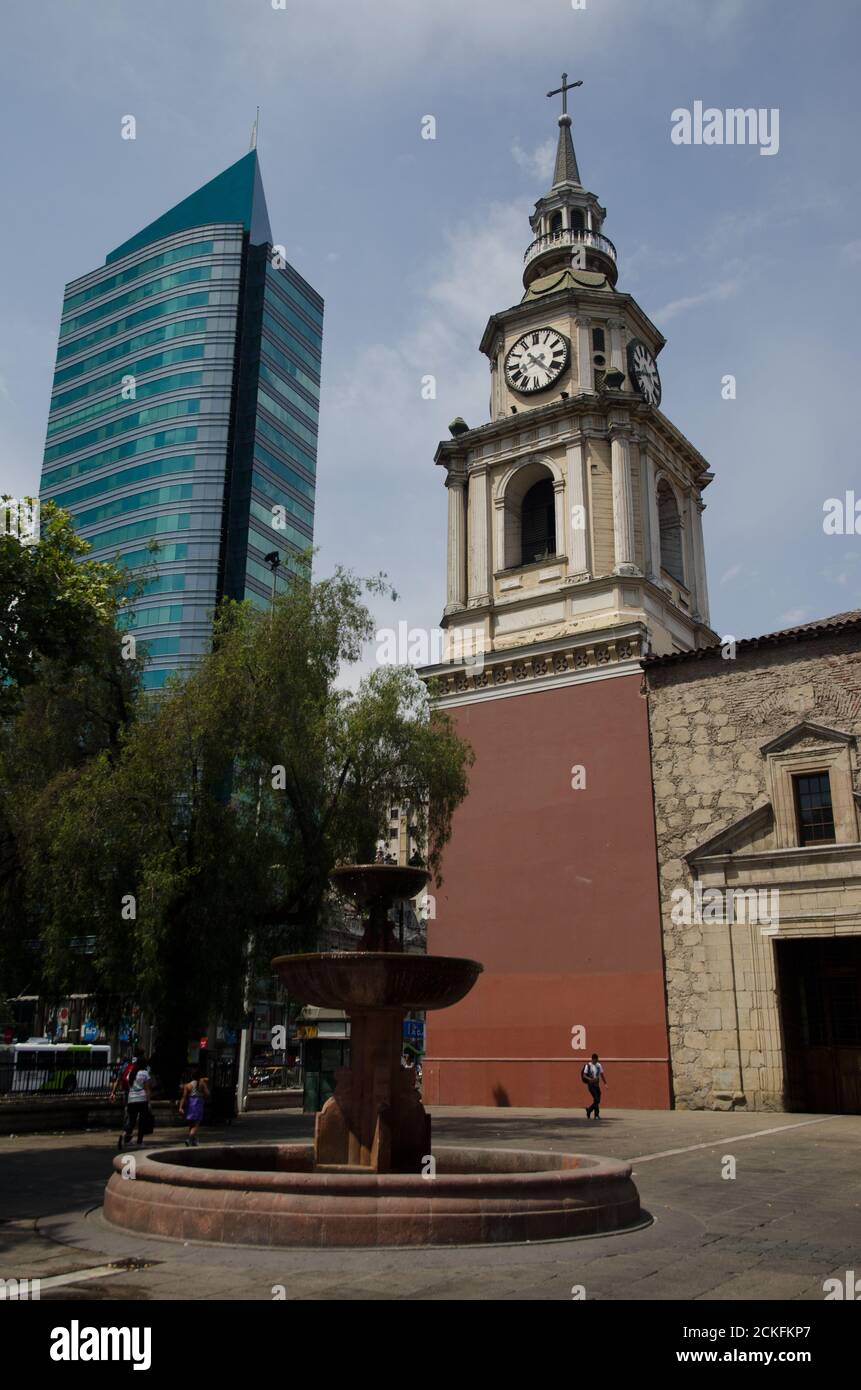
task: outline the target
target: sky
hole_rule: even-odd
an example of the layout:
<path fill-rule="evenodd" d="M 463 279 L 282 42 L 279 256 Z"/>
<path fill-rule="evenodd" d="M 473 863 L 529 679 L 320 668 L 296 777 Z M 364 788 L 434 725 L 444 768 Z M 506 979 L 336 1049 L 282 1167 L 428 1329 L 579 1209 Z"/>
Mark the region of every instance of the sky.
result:
<path fill-rule="evenodd" d="M 379 625 L 433 629 L 445 603 L 446 492 L 433 453 L 455 415 L 476 426 L 488 419 L 489 371 L 477 347 L 489 315 L 519 302 L 531 207 L 549 187 L 560 100 L 545 97 L 564 71 L 584 84 L 569 99 L 581 178 L 608 210 L 605 229 L 619 252 L 619 288 L 633 295 L 668 340 L 660 358 L 664 412 L 709 461 L 716 477 L 705 495 L 704 526 L 713 627 L 722 635 L 749 636 L 861 606 L 861 533 L 825 534 L 823 504 L 860 487 L 857 397 L 861 226 L 858 174 L 860 9 L 845 0 L 370 0 L 5 0 L 0 19 L 0 98 L 4 207 L 0 225 L 0 491 L 20 495 L 38 491 L 63 286 L 101 264 L 108 251 L 247 152 L 256 106 L 261 107 L 258 149 L 274 239 L 326 301 L 316 517 L 317 574 L 343 563 L 364 575 L 386 570 L 400 597 L 374 607 Z M 779 148 L 673 143 L 674 110 L 703 107 L 778 110 Z M 120 138 L 126 115 L 136 117 L 136 140 Z M 435 119 L 436 139 L 422 139 L 424 117 Z M 436 399 L 422 396 L 425 376 L 436 378 Z M 735 376 L 736 399 L 724 399 L 722 381 Z"/>

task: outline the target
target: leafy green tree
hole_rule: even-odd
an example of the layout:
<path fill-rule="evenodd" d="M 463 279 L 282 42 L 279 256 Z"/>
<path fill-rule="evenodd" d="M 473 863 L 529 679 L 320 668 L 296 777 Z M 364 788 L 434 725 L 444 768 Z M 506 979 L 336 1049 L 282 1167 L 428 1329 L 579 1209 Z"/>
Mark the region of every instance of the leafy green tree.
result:
<path fill-rule="evenodd" d="M 329 893 L 328 874 L 337 862 L 372 859 L 393 799 L 416 805 L 417 829 L 427 837 L 429 867 L 437 876 L 454 809 L 466 793 L 470 752 L 444 717 L 432 712 L 424 686 L 410 668 L 378 668 L 351 687 L 349 682 L 375 629 L 362 594 L 386 592 L 382 579 L 364 583 L 340 570 L 318 584 L 296 579 L 265 614 L 246 604 L 225 604 L 217 616 L 212 651 L 188 676 L 135 703 L 136 717 L 121 726 L 118 737 L 46 782 L 26 813 L 26 834 L 19 838 L 28 920 L 39 927 L 45 985 L 57 995 L 72 986 L 76 943 L 94 937 L 91 965 L 103 1020 L 116 1019 L 136 1003 L 156 1024 L 161 1079 L 172 1089 L 183 1064 L 188 1037 L 215 1015 L 239 1018 L 246 972 L 260 973 L 273 953 L 313 947 Z"/>
<path fill-rule="evenodd" d="M 122 605 L 124 576 L 117 566 L 85 559 L 90 546 L 77 535 L 67 514 L 49 502 L 42 506 L 40 540 L 25 546 L 10 534 L 0 534 L 0 719 L 17 708 L 23 690 L 37 679 L 43 660 L 50 660 L 71 671 L 79 667 L 100 670 L 104 654 L 104 634 Z"/>
<path fill-rule="evenodd" d="M 129 597 L 128 574 L 117 566 L 87 560 L 88 545 L 75 534 L 67 515 L 49 503 L 43 506 L 40 541 L 23 547 L 14 536 L 0 536 L 0 996 L 41 993 L 50 986 L 42 953 L 54 907 L 42 879 L 46 827 L 58 814 L 67 793 L 95 757 L 117 758 L 126 725 L 133 719 L 140 688 L 141 660 L 125 651 L 115 620 Z M 85 985 L 90 965 L 80 942 L 66 949 L 75 990 Z"/>

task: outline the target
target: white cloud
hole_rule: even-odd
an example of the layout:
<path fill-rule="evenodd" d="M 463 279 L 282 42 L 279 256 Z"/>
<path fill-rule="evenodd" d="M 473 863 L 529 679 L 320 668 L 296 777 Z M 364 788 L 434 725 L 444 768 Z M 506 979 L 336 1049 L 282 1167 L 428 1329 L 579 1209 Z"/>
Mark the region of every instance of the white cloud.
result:
<path fill-rule="evenodd" d="M 521 203 L 493 204 L 475 221 L 466 221 L 444 232 L 444 246 L 418 297 L 412 328 L 391 342 L 371 342 L 352 360 L 348 371 L 325 391 L 321 420 L 324 448 L 332 448 L 328 435 L 351 440 L 351 449 L 339 453 L 338 471 L 352 463 L 364 467 L 356 450 L 356 421 L 359 416 L 374 423 L 373 435 L 366 434 L 366 447 L 376 452 L 376 473 L 389 470 L 402 474 L 403 440 L 413 438 L 429 463 L 435 447 L 433 420 L 446 424 L 456 414 L 474 413 L 472 425 L 484 420 L 487 409 L 488 366 L 477 345 L 491 311 L 517 302 L 522 294 L 523 249 L 530 240 L 529 221 Z M 435 379 L 435 400 L 423 400 L 420 383 L 431 374 Z M 399 442 L 394 449 L 377 449 L 377 436 L 382 432 Z"/>
<path fill-rule="evenodd" d="M 554 168 L 557 140 L 551 137 L 531 150 L 525 150 L 516 138 L 511 147 L 511 153 L 518 166 L 532 176 L 544 180 L 550 180 Z"/>
<path fill-rule="evenodd" d="M 728 569 L 720 578 L 719 583 L 723 585 L 731 581 L 740 575 L 744 567 L 740 564 L 735 564 Z"/>
<path fill-rule="evenodd" d="M 847 551 L 840 558 L 837 567 L 826 567 L 822 572 L 822 577 L 830 583 L 845 586 L 851 582 L 856 582 L 859 578 L 858 564 L 861 559 L 857 552 Z"/>
<path fill-rule="evenodd" d="M 658 310 L 654 316 L 655 321 L 661 323 L 704 304 L 724 301 L 736 295 L 742 284 L 742 276 L 737 276 L 725 280 L 698 294 L 682 297 L 672 301 Z"/>
<path fill-rule="evenodd" d="M 346 534 L 352 563 L 363 574 L 383 567 L 392 577 L 400 596 L 396 606 L 388 602 L 373 605 L 380 625 L 395 626 L 400 620 L 429 631 L 439 622 L 445 600 L 446 495 L 441 471 L 432 465 L 439 438 L 448 437 L 447 423 L 460 414 L 474 427 L 488 419 L 489 365 L 477 348 L 490 312 L 517 303 L 522 293 L 522 255 L 530 235 L 524 204 L 496 204 L 443 232 L 438 255 L 425 284 L 417 288 L 410 328 L 394 338 L 369 343 L 338 378 L 326 381 L 322 400 L 317 528 L 321 573 L 343 555 Z M 422 379 L 432 374 L 436 382 L 436 399 L 422 399 Z"/>
<path fill-rule="evenodd" d="M 778 615 L 777 622 L 778 626 L 777 630 L 787 627 L 791 627 L 799 625 L 807 621 L 812 615 L 814 610 L 808 605 L 804 605 L 793 609 L 788 610 Z"/>

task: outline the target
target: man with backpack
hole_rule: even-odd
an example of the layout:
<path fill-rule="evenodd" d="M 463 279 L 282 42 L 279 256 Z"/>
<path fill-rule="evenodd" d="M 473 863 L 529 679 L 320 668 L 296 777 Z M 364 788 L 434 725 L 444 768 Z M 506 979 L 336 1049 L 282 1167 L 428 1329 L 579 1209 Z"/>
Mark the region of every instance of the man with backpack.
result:
<path fill-rule="evenodd" d="M 116 1101 L 121 1094 L 124 1108 L 123 1122 L 124 1128 L 128 1119 L 128 1100 L 131 1081 L 138 1064 L 138 1057 L 135 1051 L 132 1056 L 120 1064 L 117 1073 L 114 1078 L 110 1095 L 110 1101 Z"/>
<path fill-rule="evenodd" d="M 600 1118 L 601 1087 L 602 1081 L 605 1088 L 607 1083 L 603 1067 L 600 1062 L 597 1053 L 592 1053 L 590 1061 L 585 1063 L 581 1071 L 581 1079 L 587 1086 L 592 1097 L 592 1103 L 585 1111 L 587 1119 L 592 1118 L 593 1111 L 595 1120 Z"/>
<path fill-rule="evenodd" d="M 152 1096 L 152 1080 L 145 1056 L 140 1052 L 128 1071 L 128 1090 L 123 1131 L 120 1135 L 117 1148 L 121 1151 L 130 1143 L 135 1126 L 137 1125 L 137 1147 L 143 1147 L 145 1136 L 153 1132 L 154 1125 L 150 1104 Z"/>
<path fill-rule="evenodd" d="M 134 1053 L 130 1058 L 121 1064 L 113 1082 L 110 1097 L 111 1101 L 117 1100 L 118 1092 L 122 1092 L 124 1103 L 126 1103 L 130 1084 L 130 1075 L 137 1062 L 137 1057 Z"/>

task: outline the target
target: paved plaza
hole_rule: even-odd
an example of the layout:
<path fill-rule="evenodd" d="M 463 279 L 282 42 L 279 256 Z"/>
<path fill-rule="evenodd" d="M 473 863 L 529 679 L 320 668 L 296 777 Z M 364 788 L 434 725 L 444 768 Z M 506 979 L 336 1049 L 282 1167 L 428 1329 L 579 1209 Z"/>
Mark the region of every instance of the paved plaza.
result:
<path fill-rule="evenodd" d="M 663 1300 L 823 1300 L 823 1280 L 861 1269 L 861 1117 L 757 1113 L 608 1111 L 596 1124 L 577 1111 L 449 1109 L 434 1111 L 434 1147 L 447 1144 L 567 1150 L 631 1160 L 649 1224 L 629 1233 L 529 1245 L 359 1251 L 234 1249 L 124 1234 L 103 1222 L 99 1206 L 114 1154 L 115 1134 L 104 1131 L 0 1138 L 0 1277 L 40 1279 L 44 1299 L 182 1300 L 187 1299 L 406 1299 Z M 226 1129 L 208 1129 L 206 1139 L 240 1143 L 311 1138 L 314 1118 L 285 1110 L 246 1116 Z M 181 1143 L 182 1130 L 163 1129 L 153 1137 L 153 1146 Z"/>

